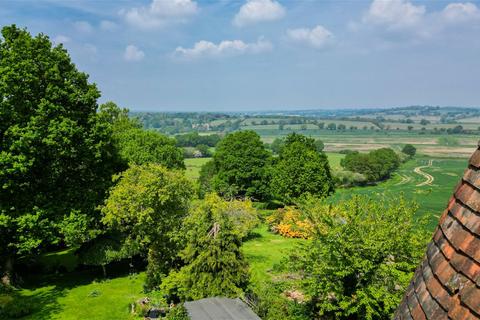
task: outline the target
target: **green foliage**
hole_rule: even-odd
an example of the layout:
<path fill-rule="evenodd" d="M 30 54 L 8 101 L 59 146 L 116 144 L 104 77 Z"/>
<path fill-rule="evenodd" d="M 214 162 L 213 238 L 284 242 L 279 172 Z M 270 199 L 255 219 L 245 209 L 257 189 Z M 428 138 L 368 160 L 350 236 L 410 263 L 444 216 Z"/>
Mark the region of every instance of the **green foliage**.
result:
<path fill-rule="evenodd" d="M 282 320 L 286 319 L 293 320 L 307 320 L 312 318 L 309 315 L 308 307 L 306 304 L 299 302 L 290 300 L 286 298 L 283 291 L 289 286 L 281 283 L 274 284 L 267 282 L 263 283 L 260 283 L 252 288 L 255 304 L 254 311 L 264 320 Z"/>
<path fill-rule="evenodd" d="M 124 172 L 116 177 L 116 185 L 111 189 L 109 196 L 101 210 L 103 215 L 102 221 L 111 229 L 122 233 L 126 236 L 122 249 L 124 256 L 131 256 L 137 253 L 145 253 L 145 249 L 148 249 L 149 270 L 148 275 L 149 286 L 152 287 L 157 283 L 151 279 L 157 280 L 168 271 L 174 262 L 179 243 L 173 240 L 179 229 L 182 219 L 186 214 L 193 192 L 193 188 L 190 181 L 180 171 L 170 171 L 158 164 L 148 164 L 140 166 L 134 165 Z"/>
<path fill-rule="evenodd" d="M 177 141 L 159 133 L 135 128 L 133 128 L 128 130 L 117 132 L 113 135 L 118 146 L 120 156 L 127 162 L 131 164 L 135 164 L 139 165 L 147 163 L 154 163 L 161 164 L 168 168 L 184 169 L 185 167 L 183 160 L 183 153 L 181 149 L 175 146 Z"/>
<path fill-rule="evenodd" d="M 217 171 L 213 160 L 210 160 L 201 167 L 198 181 L 199 183 L 199 195 L 202 199 L 205 195 L 214 191 L 212 185 L 212 180 L 214 177 Z"/>
<path fill-rule="evenodd" d="M 209 147 L 215 147 L 218 142 L 220 141 L 221 137 L 217 134 L 205 135 L 201 135 L 197 132 L 190 132 L 192 133 L 183 134 L 175 136 L 177 141 L 177 145 L 181 147 L 197 147 L 200 145 L 205 145 Z"/>
<path fill-rule="evenodd" d="M 214 194 L 210 194 L 193 208 L 184 221 L 183 230 L 186 240 L 186 247 L 181 251 L 180 256 L 185 264 L 179 271 L 172 271 L 166 279 L 162 282 L 161 289 L 173 299 L 178 299 L 184 301 L 219 296 L 238 297 L 246 287 L 249 280 L 248 266 L 240 249 L 243 239 L 258 221 L 257 215 L 250 201 L 226 201 Z"/>
<path fill-rule="evenodd" d="M 190 318 L 186 309 L 183 304 L 181 304 L 170 309 L 166 316 L 165 320 L 190 320 Z"/>
<path fill-rule="evenodd" d="M 288 204 L 292 203 L 299 197 L 307 193 L 321 197 L 325 197 L 334 192 L 334 182 L 330 170 L 328 160 L 325 154 L 317 151 L 317 146 L 314 139 L 299 134 L 293 133 L 286 137 L 284 146 L 275 162 L 271 171 L 271 177 L 270 188 L 274 198 L 278 199 Z"/>
<path fill-rule="evenodd" d="M 399 167 L 400 163 L 400 158 L 391 148 L 382 148 L 366 153 L 352 152 L 347 154 L 340 164 L 347 170 L 359 173 L 363 175 L 371 182 L 383 180 L 390 177 L 391 173 Z"/>
<path fill-rule="evenodd" d="M 301 208 L 314 224 L 316 232 L 313 239 L 300 248 L 300 252 L 291 256 L 291 267 L 303 275 L 303 287 L 311 298 L 310 304 L 318 316 L 328 319 L 389 319 L 399 303 L 413 273 L 421 258 L 429 236 L 424 230 L 425 221 L 417 221 L 413 219 L 417 206 L 407 202 L 401 197 L 396 199 L 379 201 L 377 198 L 355 197 L 350 200 L 332 206 L 312 198 L 301 204 Z"/>
<path fill-rule="evenodd" d="M 11 26 L 3 28 L 0 40 L 0 191 L 0 260 L 5 261 L 16 255 L 27 255 L 61 242 L 65 231 L 67 242 L 86 241 L 90 235 L 78 236 L 71 232 L 74 228 L 95 229 L 98 218 L 95 208 L 102 200 L 105 192 L 111 184 L 111 176 L 118 168 L 115 149 L 111 139 L 111 126 L 96 113 L 98 99 L 100 94 L 95 85 L 88 82 L 88 75 L 77 70 L 66 51 L 61 45 L 53 47 L 47 36 L 41 34 L 33 38 L 26 30 Z"/>
<path fill-rule="evenodd" d="M 284 139 L 280 138 L 275 138 L 271 144 L 269 146 L 273 153 L 275 154 L 279 154 L 282 147 L 283 147 L 284 143 Z"/>
<path fill-rule="evenodd" d="M 227 135 L 217 146 L 213 159 L 216 173 L 212 180 L 213 189 L 221 195 L 225 197 L 252 197 L 256 199 L 266 199 L 267 193 L 266 172 L 265 168 L 269 160 L 270 156 L 258 134 L 253 131 L 238 131 Z"/>
<path fill-rule="evenodd" d="M 403 153 L 411 157 L 415 156 L 416 152 L 416 148 L 412 145 L 411 144 L 407 144 L 403 147 L 402 152 Z"/>

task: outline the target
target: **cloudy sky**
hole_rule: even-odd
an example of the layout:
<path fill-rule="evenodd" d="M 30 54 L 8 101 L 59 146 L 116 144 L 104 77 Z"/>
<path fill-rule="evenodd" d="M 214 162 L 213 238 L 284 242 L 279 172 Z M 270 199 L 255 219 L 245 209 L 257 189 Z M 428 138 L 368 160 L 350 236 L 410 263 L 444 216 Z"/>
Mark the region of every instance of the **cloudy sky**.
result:
<path fill-rule="evenodd" d="M 56 43 L 61 43 L 67 48 L 78 67 L 89 74 L 102 92 L 102 101 L 112 100 L 133 110 L 184 111 L 223 111 L 397 106 L 416 105 L 449 105 L 480 106 L 480 1 L 458 2 L 437 0 L 425 1 L 393 0 L 231 0 L 157 0 L 130 1 L 96 0 L 0 0 L 0 25 L 15 23 L 34 33 L 44 32 Z"/>

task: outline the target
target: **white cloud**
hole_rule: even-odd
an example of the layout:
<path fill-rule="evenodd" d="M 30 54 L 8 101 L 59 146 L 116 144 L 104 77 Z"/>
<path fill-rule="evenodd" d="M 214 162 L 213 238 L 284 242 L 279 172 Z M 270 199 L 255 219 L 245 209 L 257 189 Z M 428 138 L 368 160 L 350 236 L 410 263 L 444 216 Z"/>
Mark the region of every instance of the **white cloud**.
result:
<path fill-rule="evenodd" d="M 149 6 L 132 8 L 128 10 L 124 10 L 120 12 L 129 24 L 140 28 L 147 29 L 161 27 L 170 22 L 178 22 L 185 21 L 185 19 L 197 13 L 199 9 L 196 2 L 191 0 L 153 0 Z"/>
<path fill-rule="evenodd" d="M 446 22 L 451 23 L 463 23 L 478 20 L 480 20 L 480 9 L 473 3 L 466 2 L 468 3 L 451 3 L 446 6 L 442 12 L 442 16 Z"/>
<path fill-rule="evenodd" d="M 55 37 L 51 40 L 56 44 L 64 44 L 70 42 L 71 40 L 70 38 L 64 35 L 59 35 Z"/>
<path fill-rule="evenodd" d="M 234 25 L 240 27 L 264 21 L 271 21 L 280 19 L 285 16 L 285 8 L 279 3 L 275 1 L 271 0 L 248 0 L 240 9 L 238 13 L 235 16 L 233 22 Z"/>
<path fill-rule="evenodd" d="M 117 29 L 117 24 L 111 21 L 107 20 L 102 20 L 100 23 L 100 28 L 105 31 L 112 31 Z"/>
<path fill-rule="evenodd" d="M 424 16 L 426 11 L 425 6 L 417 6 L 407 0 L 374 0 L 371 4 L 367 13 L 365 14 L 363 19 L 364 23 L 383 26 L 393 30 L 398 29 L 410 28 L 415 26 L 421 21 Z"/>
<path fill-rule="evenodd" d="M 145 56 L 144 52 L 134 45 L 128 45 L 125 50 L 124 55 L 124 59 L 127 61 L 138 61 L 142 60 Z"/>
<path fill-rule="evenodd" d="M 271 50 L 273 47 L 271 43 L 260 38 L 257 42 L 251 43 L 246 43 L 241 40 L 226 40 L 216 44 L 212 42 L 203 40 L 198 42 L 191 48 L 177 47 L 174 53 L 175 56 L 190 59 L 204 57 L 212 57 L 247 54 L 255 54 Z"/>
<path fill-rule="evenodd" d="M 92 26 L 89 22 L 85 21 L 77 21 L 73 23 L 76 30 L 82 33 L 90 33 L 93 31 L 93 27 Z"/>
<path fill-rule="evenodd" d="M 333 39 L 333 34 L 327 29 L 320 25 L 318 25 L 311 29 L 305 28 L 291 29 L 287 30 L 287 38 L 293 42 L 302 43 L 313 47 L 318 49 L 323 48 Z"/>

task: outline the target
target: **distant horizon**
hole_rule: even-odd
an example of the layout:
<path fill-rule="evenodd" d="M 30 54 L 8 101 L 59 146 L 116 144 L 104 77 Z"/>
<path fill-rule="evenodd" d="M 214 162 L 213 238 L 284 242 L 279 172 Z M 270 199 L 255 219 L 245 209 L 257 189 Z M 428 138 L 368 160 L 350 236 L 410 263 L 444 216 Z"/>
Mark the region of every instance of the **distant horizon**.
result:
<path fill-rule="evenodd" d="M 370 107 L 366 106 L 348 107 L 317 107 L 312 108 L 280 107 L 277 109 L 257 109 L 253 110 L 245 109 L 234 109 L 226 111 L 219 109 L 208 109 L 202 110 L 198 108 L 192 109 L 177 110 L 157 109 L 147 109 L 141 110 L 137 109 L 135 110 L 127 107 L 130 112 L 137 113 L 159 112 L 164 113 L 215 113 L 253 113 L 258 112 L 263 113 L 274 112 L 272 113 L 287 112 L 299 112 L 322 111 L 332 111 L 339 110 L 346 111 L 353 110 L 351 111 L 364 110 L 382 110 L 399 109 L 415 107 L 429 107 L 445 109 L 446 108 L 475 109 L 480 109 L 480 106 L 464 106 L 460 105 L 456 106 L 450 105 L 439 106 L 435 105 L 407 105 L 403 106 L 392 106 Z"/>

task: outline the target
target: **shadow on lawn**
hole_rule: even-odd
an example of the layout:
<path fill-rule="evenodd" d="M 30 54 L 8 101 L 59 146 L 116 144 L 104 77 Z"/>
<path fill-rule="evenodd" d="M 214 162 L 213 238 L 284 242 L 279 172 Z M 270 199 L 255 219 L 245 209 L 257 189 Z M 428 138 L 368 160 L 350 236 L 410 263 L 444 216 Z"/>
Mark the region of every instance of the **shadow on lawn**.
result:
<path fill-rule="evenodd" d="M 100 282 L 104 280 L 127 276 L 130 273 L 128 267 L 123 264 L 118 264 L 110 267 L 108 277 L 104 278 L 101 268 L 86 268 L 83 270 L 65 273 L 42 275 L 28 275 L 25 279 L 22 289 L 15 294 L 15 303 L 22 304 L 30 307 L 31 313 L 27 316 L 20 319 L 26 319 L 45 320 L 52 319 L 54 315 L 59 314 L 63 309 L 59 299 L 68 295 L 69 291 L 74 288 L 90 284 L 95 281 Z"/>

